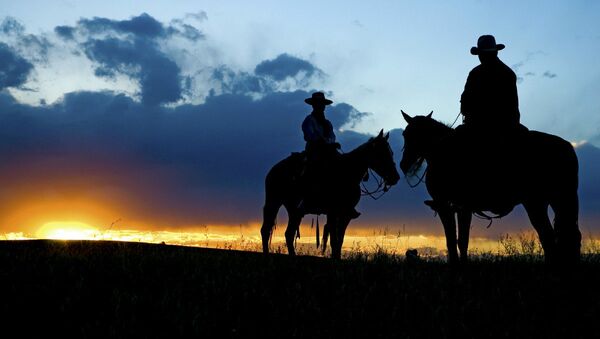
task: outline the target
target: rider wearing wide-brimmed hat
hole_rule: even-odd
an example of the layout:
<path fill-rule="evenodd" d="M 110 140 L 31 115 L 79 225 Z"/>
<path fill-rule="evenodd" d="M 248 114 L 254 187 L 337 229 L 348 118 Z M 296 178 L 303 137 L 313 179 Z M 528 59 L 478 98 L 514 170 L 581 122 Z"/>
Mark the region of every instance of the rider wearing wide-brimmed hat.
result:
<path fill-rule="evenodd" d="M 517 78 L 514 72 L 498 58 L 498 51 L 505 49 L 505 44 L 497 44 L 493 35 L 483 35 L 478 38 L 477 47 L 472 47 L 470 51 L 472 55 L 477 55 L 481 63 L 469 73 L 461 99 L 461 111 L 464 116 L 464 125 L 471 125 L 493 130 L 519 126 L 520 115 L 516 82 Z"/>
<path fill-rule="evenodd" d="M 341 146 L 336 141 L 336 137 L 331 123 L 325 116 L 325 108 L 333 102 L 325 97 L 324 92 L 315 92 L 303 101 L 312 106 L 312 111 L 304 120 L 302 124 L 302 129 L 306 143 L 305 150 L 306 155 L 304 169 L 301 176 L 302 188 L 304 197 L 299 207 L 303 212 L 307 213 L 315 211 L 324 212 L 319 210 L 320 201 L 315 201 L 327 196 L 322 193 L 330 188 L 334 173 L 333 163 L 338 155 L 338 150 Z M 361 214 L 353 209 L 347 212 L 352 219 L 357 217 Z"/>
<path fill-rule="evenodd" d="M 303 101 L 312 106 L 312 111 L 305 119 L 302 124 L 302 129 L 304 134 L 304 138 L 306 142 L 306 151 L 310 153 L 319 152 L 324 148 L 330 145 L 334 145 L 336 142 L 336 137 L 331 122 L 325 118 L 325 107 L 333 103 L 333 102 L 325 97 L 324 93 L 320 92 L 315 92 L 308 98 Z"/>

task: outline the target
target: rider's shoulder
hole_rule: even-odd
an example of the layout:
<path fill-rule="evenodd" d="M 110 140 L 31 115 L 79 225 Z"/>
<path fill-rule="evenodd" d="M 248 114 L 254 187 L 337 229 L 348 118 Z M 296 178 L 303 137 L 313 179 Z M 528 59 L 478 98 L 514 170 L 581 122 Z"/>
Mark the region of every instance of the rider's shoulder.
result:
<path fill-rule="evenodd" d="M 309 114 L 304 118 L 304 122 L 311 121 L 315 121 L 316 119 L 313 114 Z"/>
<path fill-rule="evenodd" d="M 312 115 L 313 114 L 310 114 L 306 116 L 303 121 L 303 125 L 305 125 L 309 124 L 314 123 L 315 119 Z"/>

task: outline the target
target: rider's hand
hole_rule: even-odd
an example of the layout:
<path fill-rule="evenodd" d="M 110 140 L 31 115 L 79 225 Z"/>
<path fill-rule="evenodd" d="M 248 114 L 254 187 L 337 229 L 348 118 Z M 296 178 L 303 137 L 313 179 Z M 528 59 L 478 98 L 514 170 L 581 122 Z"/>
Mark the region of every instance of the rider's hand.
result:
<path fill-rule="evenodd" d="M 336 142 L 335 144 L 334 142 L 334 147 L 337 149 L 341 149 L 341 144 Z"/>

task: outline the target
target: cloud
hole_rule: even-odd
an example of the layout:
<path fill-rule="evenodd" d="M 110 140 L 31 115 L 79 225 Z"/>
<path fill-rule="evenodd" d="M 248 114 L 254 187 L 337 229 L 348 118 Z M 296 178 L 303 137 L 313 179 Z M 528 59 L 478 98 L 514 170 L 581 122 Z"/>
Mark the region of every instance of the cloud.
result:
<path fill-rule="evenodd" d="M 10 17 L 6 17 L 2 22 L 0 25 L 0 31 L 5 34 L 8 35 L 20 35 L 24 34 L 25 28 L 23 25 L 14 18 Z"/>
<path fill-rule="evenodd" d="M 65 26 L 57 26 L 54 31 L 60 36 L 66 39 L 71 39 L 75 32 L 85 37 L 93 37 L 97 38 L 109 35 L 114 37 L 125 38 L 147 39 L 151 40 L 166 39 L 174 37 L 182 37 L 194 42 L 205 38 L 204 34 L 197 28 L 181 19 L 172 20 L 169 25 L 165 25 L 146 13 L 142 13 L 141 15 L 132 17 L 127 20 L 115 20 L 99 17 L 95 17 L 91 19 L 81 18 L 75 27 Z M 193 18 L 199 21 L 196 16 L 191 16 L 187 15 L 186 18 Z"/>
<path fill-rule="evenodd" d="M 530 52 L 526 55 L 525 59 L 514 64 L 511 67 L 516 74 L 518 83 L 522 83 L 526 77 L 535 77 L 537 73 L 530 71 L 525 71 L 524 75 L 520 69 L 530 67 L 530 64 L 540 56 L 545 56 L 548 54 L 541 50 L 539 50 L 534 52 Z"/>
<path fill-rule="evenodd" d="M 86 31 L 91 35 L 102 34 L 108 31 L 112 31 L 122 33 L 131 34 L 138 37 L 153 38 L 164 36 L 166 31 L 162 24 L 146 13 L 140 15 L 127 20 L 118 21 L 105 18 L 95 17 L 92 19 L 82 19 L 78 21 L 78 27 Z"/>
<path fill-rule="evenodd" d="M 52 43 L 44 36 L 39 36 L 31 34 L 25 34 L 25 29 L 24 25 L 14 18 L 6 16 L 0 25 L 0 40 L 7 44 L 24 58 L 33 62 L 47 62 L 48 52 L 52 45 Z"/>
<path fill-rule="evenodd" d="M 152 42 L 141 39 L 130 41 L 113 38 L 108 38 L 101 40 L 90 39 L 83 45 L 87 56 L 98 64 L 95 74 L 101 77 L 114 78 L 116 73 L 122 73 L 138 80 L 141 88 L 141 100 L 143 104 L 154 105 L 178 101 L 182 98 L 182 79 L 178 65 L 161 52 Z"/>
<path fill-rule="evenodd" d="M 202 22 L 208 20 L 208 16 L 206 12 L 204 11 L 200 11 L 196 13 L 188 13 L 184 16 L 187 18 L 192 18 L 198 21 Z"/>
<path fill-rule="evenodd" d="M 67 40 L 73 40 L 75 37 L 75 28 L 68 26 L 59 26 L 55 27 L 54 32 L 60 37 Z"/>
<path fill-rule="evenodd" d="M 26 82 L 28 76 L 31 72 L 33 68 L 32 64 L 20 56 L 16 54 L 14 50 L 4 43 L 0 43 L 0 90 L 9 87 L 18 87 L 22 85 Z"/>
<path fill-rule="evenodd" d="M 543 74 L 543 76 L 551 79 L 557 77 L 557 74 L 555 73 L 553 73 L 549 71 L 545 71 Z"/>
<path fill-rule="evenodd" d="M 79 20 L 75 26 L 57 26 L 54 31 L 62 39 L 75 42 L 80 50 L 94 63 L 94 74 L 99 77 L 115 80 L 120 75 L 124 75 L 136 81 L 139 85 L 139 95 L 142 103 L 149 106 L 173 103 L 182 100 L 186 87 L 186 82 L 191 81 L 181 74 L 181 69 L 172 56 L 163 51 L 162 43 L 178 37 L 193 43 L 205 38 L 204 34 L 195 27 L 181 20 L 174 20 L 167 26 L 145 13 L 126 20 L 115 20 L 99 17 L 89 19 L 83 18 Z"/>
<path fill-rule="evenodd" d="M 290 55 L 286 53 L 278 55 L 274 60 L 266 60 L 257 65 L 254 71 L 257 75 L 269 77 L 277 81 L 282 81 L 289 77 L 295 77 L 301 74 L 305 77 L 309 78 L 315 75 L 322 75 L 323 72 L 307 61 Z"/>
<path fill-rule="evenodd" d="M 364 25 L 357 19 L 356 19 L 352 21 L 351 24 L 359 28 L 364 28 Z"/>
<path fill-rule="evenodd" d="M 219 93 L 242 94 L 258 94 L 266 92 L 270 92 L 274 90 L 272 84 L 264 78 L 245 72 L 237 72 L 227 66 L 223 65 L 214 69 L 210 77 L 214 83 L 213 92 Z"/>

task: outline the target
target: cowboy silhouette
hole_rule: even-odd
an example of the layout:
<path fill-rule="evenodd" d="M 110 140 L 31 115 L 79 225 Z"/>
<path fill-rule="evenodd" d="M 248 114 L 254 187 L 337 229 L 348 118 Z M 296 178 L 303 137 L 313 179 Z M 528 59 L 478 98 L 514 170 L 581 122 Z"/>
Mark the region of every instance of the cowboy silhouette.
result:
<path fill-rule="evenodd" d="M 513 171 L 515 164 L 519 163 L 525 155 L 519 150 L 519 142 L 527 135 L 528 129 L 520 123 L 520 116 L 516 73 L 498 58 L 498 51 L 505 49 L 505 44 L 497 44 L 493 35 L 483 35 L 478 38 L 477 46 L 471 48 L 470 53 L 479 57 L 480 64 L 470 71 L 461 98 L 461 112 L 463 116 L 463 124 L 457 127 L 455 138 L 448 142 L 459 150 L 455 158 L 458 163 L 466 165 L 463 170 L 470 181 L 474 182 L 495 194 L 500 200 L 508 194 L 505 190 L 509 183 L 508 178 L 505 174 Z M 426 204 L 436 210 L 432 201 L 426 200 Z M 504 210 L 498 214 L 504 214 Z"/>
<path fill-rule="evenodd" d="M 312 106 L 312 111 L 304 120 L 302 124 L 302 129 L 306 143 L 305 148 L 305 165 L 300 178 L 301 186 L 303 189 L 304 197 L 299 206 L 304 213 L 311 213 L 316 212 L 320 214 L 319 206 L 322 199 L 326 199 L 326 191 L 334 173 L 334 163 L 339 155 L 340 144 L 336 142 L 336 137 L 331 123 L 325 116 L 325 108 L 333 102 L 325 97 L 324 93 L 320 92 L 314 92 L 311 97 L 304 100 L 307 104 Z M 360 214 L 354 210 L 350 212 L 352 218 L 357 218 Z"/>
<path fill-rule="evenodd" d="M 520 117 L 517 88 L 516 84 L 517 78 L 514 72 L 498 58 L 498 51 L 505 49 L 505 44 L 496 44 L 495 38 L 491 35 L 483 35 L 478 38 L 477 47 L 472 47 L 470 51 L 472 55 L 477 55 L 481 63 L 469 73 L 461 99 L 461 112 L 464 117 L 464 125 L 476 127 L 478 129 L 492 130 L 519 127 L 520 123 Z"/>
<path fill-rule="evenodd" d="M 337 153 L 336 149 L 340 147 L 336 142 L 336 137 L 331 122 L 325 116 L 325 108 L 334 102 L 326 98 L 323 92 L 314 92 L 311 97 L 304 100 L 307 104 L 312 105 L 312 111 L 304 120 L 302 124 L 302 128 L 306 144 L 305 149 L 308 157 L 312 158 L 325 156 Z"/>

